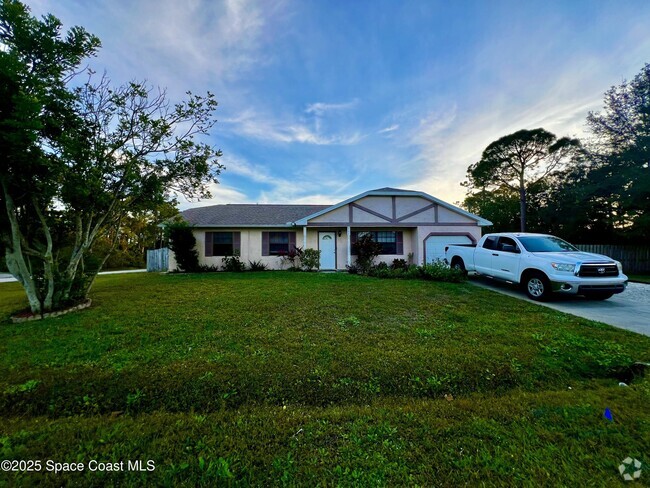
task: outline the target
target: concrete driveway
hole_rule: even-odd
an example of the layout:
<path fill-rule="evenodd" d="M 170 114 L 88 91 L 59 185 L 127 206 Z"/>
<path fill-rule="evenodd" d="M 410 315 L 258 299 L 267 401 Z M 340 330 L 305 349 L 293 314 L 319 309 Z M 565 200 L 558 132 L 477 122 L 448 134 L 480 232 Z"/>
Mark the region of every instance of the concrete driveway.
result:
<path fill-rule="evenodd" d="M 533 303 L 578 316 L 650 336 L 650 284 L 630 283 L 624 292 L 604 301 L 589 300 L 583 297 L 558 296 L 551 301 L 542 303 L 531 300 L 515 286 L 480 277 L 470 276 L 469 282 L 477 286 L 488 289 Z"/>
<path fill-rule="evenodd" d="M 126 270 L 110 271 L 100 272 L 99 275 L 121 274 L 126 273 L 135 273 L 146 272 L 146 269 L 137 269 L 133 270 Z M 11 274 L 5 273 L 0 273 L 0 283 L 7 282 L 15 282 L 17 281 Z"/>

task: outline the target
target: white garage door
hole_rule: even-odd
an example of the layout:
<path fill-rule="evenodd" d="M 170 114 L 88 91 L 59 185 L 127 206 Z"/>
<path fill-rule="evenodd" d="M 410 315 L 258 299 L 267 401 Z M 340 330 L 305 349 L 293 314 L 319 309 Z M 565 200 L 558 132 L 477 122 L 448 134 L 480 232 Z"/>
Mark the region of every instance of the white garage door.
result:
<path fill-rule="evenodd" d="M 425 240 L 426 262 L 431 263 L 437 260 L 445 260 L 445 247 L 451 244 L 472 244 L 472 240 L 467 236 L 441 235 L 434 236 L 430 236 Z"/>

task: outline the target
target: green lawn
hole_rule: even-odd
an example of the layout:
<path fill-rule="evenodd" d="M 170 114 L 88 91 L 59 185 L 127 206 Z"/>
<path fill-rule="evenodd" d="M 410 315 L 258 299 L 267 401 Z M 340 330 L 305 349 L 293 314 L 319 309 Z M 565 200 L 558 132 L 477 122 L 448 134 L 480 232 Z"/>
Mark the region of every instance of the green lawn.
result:
<path fill-rule="evenodd" d="M 631 282 L 632 281 L 650 284 L 650 275 L 646 274 L 640 275 L 635 275 L 633 274 L 628 276 Z"/>
<path fill-rule="evenodd" d="M 101 276 L 95 283 L 92 309 L 44 321 L 0 327 L 0 459 L 50 459 L 58 462 L 152 460 L 157 468 L 153 472 L 0 474 L 0 485 L 40 481 L 53 486 L 69 483 L 104 485 L 178 484 L 307 485 L 454 485 L 465 484 L 553 486 L 565 484 L 607 486 L 623 481 L 616 468 L 628 455 L 650 464 L 650 380 L 636 377 L 627 389 L 617 385 L 620 379 L 629 380 L 631 363 L 650 360 L 650 338 L 568 315 L 465 284 L 383 280 L 343 274 L 265 273 L 184 275 L 134 274 Z M 18 283 L 0 284 L 0 320 L 26 305 Z M 604 408 L 612 409 L 613 423 L 603 418 Z"/>

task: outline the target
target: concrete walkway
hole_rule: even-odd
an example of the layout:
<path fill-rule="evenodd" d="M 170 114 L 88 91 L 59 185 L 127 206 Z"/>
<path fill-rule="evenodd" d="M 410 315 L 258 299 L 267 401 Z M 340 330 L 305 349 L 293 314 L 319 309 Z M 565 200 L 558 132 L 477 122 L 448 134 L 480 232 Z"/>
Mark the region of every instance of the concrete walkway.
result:
<path fill-rule="evenodd" d="M 548 302 L 536 302 L 528 298 L 525 293 L 514 286 L 488 279 L 474 276 L 469 281 L 474 285 L 560 311 L 650 336 L 650 284 L 634 283 L 629 283 L 628 287 L 624 292 L 604 301 L 590 300 L 580 296 L 559 296 Z"/>
<path fill-rule="evenodd" d="M 126 273 L 135 273 L 146 272 L 146 269 L 137 269 L 133 270 L 126 270 L 110 271 L 100 272 L 99 275 L 121 274 Z M 5 273 L 0 273 L 0 283 L 9 282 L 15 282 L 17 281 L 11 274 Z"/>

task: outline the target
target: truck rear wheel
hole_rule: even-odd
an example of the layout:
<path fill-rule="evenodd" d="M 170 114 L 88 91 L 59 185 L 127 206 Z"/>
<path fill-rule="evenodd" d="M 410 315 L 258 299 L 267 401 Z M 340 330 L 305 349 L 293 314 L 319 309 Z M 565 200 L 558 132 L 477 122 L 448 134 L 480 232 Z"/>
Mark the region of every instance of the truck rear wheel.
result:
<path fill-rule="evenodd" d="M 548 300 L 552 292 L 550 282 L 546 276 L 546 275 L 540 272 L 530 272 L 525 277 L 523 284 L 524 290 L 529 298 L 536 301 L 543 301 Z"/>
<path fill-rule="evenodd" d="M 454 257 L 451 264 L 451 268 L 461 271 L 463 274 L 467 275 L 467 271 L 465 267 L 464 263 L 462 259 L 458 257 Z"/>

